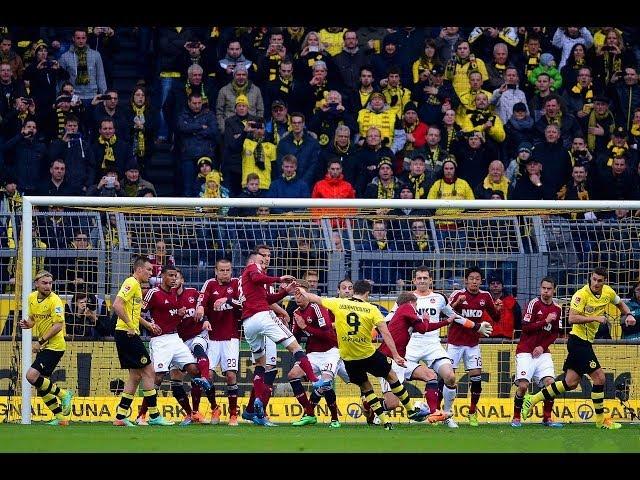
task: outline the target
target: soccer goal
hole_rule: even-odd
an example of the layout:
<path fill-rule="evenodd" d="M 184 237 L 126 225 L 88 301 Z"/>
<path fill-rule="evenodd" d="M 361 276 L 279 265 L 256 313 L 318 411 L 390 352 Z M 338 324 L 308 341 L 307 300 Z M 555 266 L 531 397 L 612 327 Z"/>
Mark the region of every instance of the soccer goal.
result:
<path fill-rule="evenodd" d="M 259 245 L 268 245 L 272 251 L 269 273 L 307 279 L 321 295 L 336 296 L 341 279 L 368 279 L 372 285 L 371 299 L 385 313 L 390 310 L 399 292 L 413 289 L 412 279 L 417 266 L 428 266 L 435 290 L 447 295 L 465 286 L 465 269 L 476 265 L 483 273 L 482 289 L 498 294 L 499 283 L 511 313 L 494 328 L 494 337 L 481 340 L 483 388 L 478 410 L 481 421 L 509 422 L 513 410 L 515 353 L 520 332 L 517 311 L 525 312 L 528 302 L 539 294 L 540 280 L 548 275 L 557 281 L 555 300 L 563 309 L 563 327 L 558 340 L 550 348 L 557 377 L 561 373 L 566 350 L 568 304 L 573 294 L 588 282 L 590 272 L 598 266 L 608 269 L 608 283 L 623 299 L 631 299 L 640 278 L 640 202 L 552 201 L 518 201 L 242 199 L 24 197 L 21 212 L 0 213 L 9 237 L 8 247 L 0 249 L 4 292 L 0 304 L 1 358 L 0 415 L 6 421 L 27 423 L 51 419 L 50 413 L 26 380 L 25 373 L 32 363 L 31 330 L 21 330 L 17 322 L 30 314 L 23 307 L 33 287 L 33 273 L 44 268 L 54 275 L 54 290 L 66 303 L 66 351 L 51 379 L 75 392 L 71 421 L 112 421 L 127 373 L 120 368 L 112 335 L 115 322 L 110 308 L 122 280 L 131 275 L 132 258 L 137 255 L 149 255 L 155 268 L 150 287 L 158 281 L 160 266 L 172 263 L 182 271 L 186 285 L 199 289 L 213 275 L 216 260 L 230 258 L 234 275 L 239 277 L 249 251 Z M 605 406 L 614 419 L 632 420 L 640 405 L 640 333 L 622 326 L 617 308 L 606 311 L 609 324 L 603 325 L 594 349 L 606 372 Z M 301 411 L 288 386 L 286 374 L 294 362 L 286 350 L 278 350 L 278 373 L 269 412 L 274 422 L 297 419 Z M 556 400 L 555 415 L 563 422 L 593 421 L 589 379 L 585 377 L 580 388 Z M 341 422 L 364 422 L 357 387 L 335 379 Z M 245 407 L 251 386 L 251 354 L 243 343 L 238 367 L 239 405 Z M 470 395 L 469 382 L 462 363 L 457 370 L 458 394 L 453 411 L 458 418 L 467 415 Z M 176 420 L 182 416 L 167 379 L 158 397 L 164 417 Z M 226 387 L 218 369 L 215 381 L 219 403 L 226 415 Z M 409 382 L 409 394 L 418 401 L 423 397 L 424 382 Z M 318 413 L 320 421 L 329 421 L 323 402 Z M 204 398 L 199 410 L 206 415 L 209 403 Z M 445 347 L 447 328 L 439 331 Z M 131 408 L 136 409 L 143 398 L 137 396 Z M 395 420 L 407 421 L 399 409 Z"/>

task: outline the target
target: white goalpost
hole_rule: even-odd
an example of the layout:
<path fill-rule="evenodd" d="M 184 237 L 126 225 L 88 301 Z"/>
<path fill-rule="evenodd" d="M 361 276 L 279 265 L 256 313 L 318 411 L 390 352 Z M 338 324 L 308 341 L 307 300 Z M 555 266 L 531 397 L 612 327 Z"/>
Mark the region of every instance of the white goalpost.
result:
<path fill-rule="evenodd" d="M 288 199 L 266 198 L 255 199 L 237 198 L 215 199 L 193 198 L 51 197 L 25 196 L 22 203 L 21 252 L 22 276 L 21 281 L 21 308 L 16 307 L 14 320 L 17 324 L 19 310 L 22 320 L 29 317 L 28 298 L 33 287 L 32 262 L 34 258 L 34 239 L 32 230 L 35 216 L 34 207 L 47 207 L 52 206 L 94 209 L 125 209 L 130 212 L 140 209 L 148 213 L 153 209 L 160 209 L 164 212 L 179 209 L 182 213 L 189 209 L 196 218 L 193 222 L 204 221 L 197 218 L 202 209 L 206 210 L 227 207 L 257 208 L 261 207 L 306 209 L 311 208 L 332 209 L 330 215 L 341 217 L 339 210 L 354 212 L 365 210 L 370 214 L 362 220 L 364 224 L 383 214 L 375 213 L 377 209 L 412 209 L 429 210 L 442 209 L 465 210 L 464 222 L 476 221 L 475 213 L 481 211 L 476 218 L 492 219 L 493 212 L 500 212 L 504 218 L 510 210 L 526 217 L 531 211 L 532 225 L 540 221 L 538 215 L 540 211 L 574 211 L 578 212 L 593 211 L 623 210 L 640 211 L 640 201 L 593 201 L 461 200 L 415 200 L 341 199 Z M 32 389 L 26 378 L 26 373 L 32 362 L 32 331 L 28 329 L 21 332 L 21 424 L 30 424 L 32 420 Z M 452 260 L 458 261 L 448 249 L 441 246 L 435 250 L 425 253 L 423 258 L 445 260 L 449 254 Z M 360 261 L 359 252 L 353 251 L 352 267 L 341 266 L 340 275 L 356 272 Z M 525 269 L 527 250 L 520 245 L 520 250 L 512 256 L 518 258 L 517 269 Z M 399 262 L 407 261 L 402 249 L 389 253 L 389 258 Z M 502 254 L 499 250 L 481 254 L 497 261 Z M 577 235 L 589 235 L 589 225 L 571 231 Z M 561 222 L 553 225 L 555 230 L 548 228 L 548 232 L 559 230 L 560 235 L 565 224 Z M 634 224 L 627 230 L 632 232 L 640 224 L 635 216 Z M 482 249 L 481 240 L 475 243 L 479 253 Z M 349 236 L 352 246 L 360 241 Z M 355 218 L 352 212 L 345 215 L 348 220 Z M 514 222 L 514 232 L 519 236 L 517 222 Z M 223 216 L 215 221 L 225 221 L 229 218 Z M 362 262 L 371 261 L 364 254 Z M 494 228 L 495 235 L 500 233 L 500 228 Z M 631 268 L 621 264 L 620 269 Z M 310 218 L 317 220 L 312 211 Z M 435 222 L 430 228 L 435 232 Z M 444 221 L 442 216 L 435 221 Z M 588 240 L 597 245 L 597 240 Z M 462 250 L 460 259 L 466 254 Z M 556 365 L 556 370 L 560 369 L 561 365 Z M 613 236 L 610 241 L 616 242 Z"/>

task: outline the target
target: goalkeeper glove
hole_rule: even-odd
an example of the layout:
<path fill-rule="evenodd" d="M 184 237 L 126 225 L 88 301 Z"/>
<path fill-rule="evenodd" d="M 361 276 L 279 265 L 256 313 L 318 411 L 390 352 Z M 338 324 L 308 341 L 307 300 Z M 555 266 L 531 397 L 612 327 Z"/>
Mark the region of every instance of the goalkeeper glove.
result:
<path fill-rule="evenodd" d="M 486 322 L 481 322 L 478 332 L 482 335 L 486 337 L 489 337 L 492 332 L 492 328 L 491 324 L 485 321 Z"/>

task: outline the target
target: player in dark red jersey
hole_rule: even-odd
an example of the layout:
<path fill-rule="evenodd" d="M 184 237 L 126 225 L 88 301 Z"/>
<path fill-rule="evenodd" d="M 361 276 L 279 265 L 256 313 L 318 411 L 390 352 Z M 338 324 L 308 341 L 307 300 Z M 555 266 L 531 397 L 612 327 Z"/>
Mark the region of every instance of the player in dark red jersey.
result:
<path fill-rule="evenodd" d="M 514 402 L 514 414 L 511 426 L 516 427 L 521 427 L 521 413 L 524 397 L 532 380 L 537 380 L 542 385 L 547 386 L 555 381 L 555 376 L 553 360 L 548 348 L 557 338 L 562 325 L 561 318 L 561 309 L 553 300 L 556 284 L 554 278 L 544 277 L 540 285 L 540 296 L 531 300 L 528 305 L 522 324 L 522 334 L 516 350 L 516 373 L 514 382 L 517 386 Z M 543 424 L 552 427 L 563 427 L 562 423 L 552 422 L 551 417 L 554 399 L 544 400 L 543 415 Z"/>
<path fill-rule="evenodd" d="M 206 324 L 211 325 L 208 334 L 208 358 L 211 363 L 207 366 L 211 371 L 211 380 L 213 377 L 213 371 L 218 364 L 226 379 L 229 404 L 229 426 L 238 426 L 238 414 L 237 401 L 238 397 L 237 374 L 239 362 L 240 315 L 239 294 L 239 280 L 232 277 L 232 265 L 229 259 L 220 259 L 216 262 L 215 271 L 215 277 L 210 279 L 205 282 L 200 292 L 196 309 L 196 319 L 202 320 L 206 317 Z M 212 412 L 211 423 L 219 423 L 221 411 L 218 406 Z"/>
<path fill-rule="evenodd" d="M 217 406 L 214 387 L 209 366 L 209 359 L 207 355 L 209 331 L 212 327 L 206 322 L 200 322 L 196 320 L 196 309 L 199 293 L 197 289 L 189 287 L 184 288 L 184 276 L 178 268 L 175 289 L 179 305 L 185 308 L 185 313 L 177 329 L 179 336 L 195 357 L 200 377 L 209 379 L 210 387 L 205 394 L 210 403 L 212 412 L 216 411 Z M 194 379 L 191 386 L 191 395 L 193 407 L 193 412 L 191 416 L 191 421 L 197 423 L 204 422 L 204 417 L 199 411 L 199 407 L 203 389 L 199 382 Z"/>
<path fill-rule="evenodd" d="M 255 391 L 254 410 L 256 416 L 253 419 L 254 423 L 267 426 L 272 424 L 265 419 L 264 403 L 267 399 L 268 393 L 264 382 L 266 357 L 265 352 L 265 337 L 269 338 L 277 344 L 281 344 L 291 352 L 300 365 L 308 379 L 313 382 L 315 388 L 330 386 L 330 382 L 317 378 L 306 355 L 289 329 L 275 314 L 271 309 L 270 305 L 279 301 L 295 289 L 295 278 L 289 275 L 284 275 L 280 277 L 273 277 L 263 273 L 263 256 L 258 252 L 254 251 L 249 257 L 247 266 L 243 272 L 240 281 L 239 292 L 242 305 L 242 318 L 245 337 L 250 346 L 256 360 L 253 383 L 253 387 Z M 272 294 L 267 293 L 267 286 L 277 282 L 282 282 L 283 286 L 278 293 Z"/>
<path fill-rule="evenodd" d="M 298 306 L 293 313 L 294 323 L 292 332 L 299 341 L 306 337 L 306 352 L 315 374 L 332 383 L 337 371 L 340 356 L 332 316 L 326 308 L 311 302 L 303 295 L 296 294 L 295 301 Z M 294 395 L 304 409 L 304 415 L 291 425 L 298 426 L 316 424 L 315 408 L 323 395 L 331 414 L 330 428 L 337 428 L 341 426 L 339 422 L 335 391 L 332 386 L 313 390 L 309 399 L 302 384 L 302 380 L 305 374 L 297 362 L 289 372 L 288 376 Z M 298 288 L 305 291 L 309 291 L 309 282 L 302 280 L 297 282 Z"/>
<path fill-rule="evenodd" d="M 183 387 L 184 371 L 188 373 L 193 377 L 194 381 L 201 384 L 206 390 L 210 387 L 207 378 L 201 378 L 194 357 L 177 333 L 177 328 L 186 312 L 186 308 L 180 305 L 174 288 L 177 276 L 177 268 L 170 266 L 164 266 L 161 271 L 162 277 L 160 285 L 149 290 L 143 300 L 142 309 L 148 311 L 154 324 L 160 328 L 159 333 L 153 333 L 149 345 L 151 360 L 155 373 L 156 391 L 160 388 L 164 375 L 170 372 L 172 394 L 186 413 L 184 425 L 191 423 L 192 409 L 187 394 Z M 144 401 L 141 410 L 138 424 L 144 424 L 144 416 L 146 412 L 146 405 Z"/>
<path fill-rule="evenodd" d="M 411 292 L 401 292 L 396 301 L 397 308 L 387 326 L 396 346 L 398 353 L 404 358 L 407 346 L 411 337 L 412 333 L 424 333 L 437 330 L 452 323 L 453 317 L 433 323 L 424 320 L 417 310 L 417 296 Z M 404 368 L 393 361 L 393 356 L 386 344 L 382 344 L 378 350 L 392 360 L 392 367 L 400 381 L 411 380 L 421 380 L 426 383 L 437 379 L 436 372 L 422 364 L 406 360 Z M 392 410 L 401 405 L 398 398 L 394 395 L 387 380 L 383 378 L 379 379 L 384 398 L 386 410 Z M 450 415 L 438 410 L 430 411 L 428 419 L 430 423 L 446 420 Z"/>
<path fill-rule="evenodd" d="M 470 426 L 478 427 L 476 407 L 480 397 L 482 389 L 481 383 L 482 361 L 479 345 L 479 339 L 480 335 L 475 328 L 466 328 L 455 322 L 450 325 L 448 336 L 448 345 L 447 352 L 455 369 L 462 359 L 469 377 L 471 396 L 468 419 Z M 453 292 L 449 298 L 449 303 L 454 310 L 463 317 L 476 323 L 481 323 L 484 316 L 488 314 L 495 322 L 499 321 L 499 314 L 502 304 L 498 298 L 495 302 L 489 292 L 479 289 L 483 279 L 482 271 L 477 267 L 470 267 L 465 272 L 465 288 Z"/>
<path fill-rule="evenodd" d="M 274 384 L 278 372 L 277 367 L 277 344 L 265 335 L 264 340 L 265 370 L 264 381 L 266 391 L 263 409 L 267 410 L 269 400 L 273 392 Z M 265 244 L 257 245 L 254 250 L 262 255 L 262 268 L 265 275 L 268 271 L 271 258 L 271 248 Z M 254 414 L 253 405 L 255 398 L 255 391 L 252 387 L 248 402 L 245 410 L 242 414 L 242 418 L 246 420 L 253 421 Z M 290 320 L 289 315 L 285 309 L 281 307 L 278 303 L 270 304 L 271 309 L 280 320 L 288 325 L 290 324 Z M 273 285 L 264 286 L 269 294 L 273 294 L 276 292 Z M 252 352 L 252 359 L 254 367 L 257 358 Z M 269 422 L 267 417 L 265 416 L 267 424 Z"/>

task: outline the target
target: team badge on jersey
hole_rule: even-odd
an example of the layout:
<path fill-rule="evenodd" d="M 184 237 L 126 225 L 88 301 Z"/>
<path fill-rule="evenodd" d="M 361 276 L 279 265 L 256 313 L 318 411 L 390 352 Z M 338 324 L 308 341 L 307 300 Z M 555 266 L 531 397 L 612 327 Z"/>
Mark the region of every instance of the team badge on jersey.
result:
<path fill-rule="evenodd" d="M 593 360 L 591 360 L 589 364 L 590 368 L 596 368 L 596 362 Z"/>
<path fill-rule="evenodd" d="M 485 305 L 485 302 L 482 298 L 479 302 L 480 305 L 483 306 Z"/>
<path fill-rule="evenodd" d="M 430 301 L 430 303 L 436 303 L 436 299 L 434 298 L 432 298 L 428 301 Z"/>
<path fill-rule="evenodd" d="M 148 361 L 146 357 L 144 355 L 140 360 L 141 364 L 146 365 Z"/>
<path fill-rule="evenodd" d="M 195 302 L 195 298 L 191 297 L 189 297 L 188 301 L 190 302 L 188 303 L 193 303 Z"/>
<path fill-rule="evenodd" d="M 58 314 L 62 313 L 62 307 L 60 306 L 56 306 L 54 309 L 55 313 Z"/>
<path fill-rule="evenodd" d="M 233 289 L 230 287 L 228 288 L 227 289 L 227 293 L 231 294 L 233 293 Z"/>

